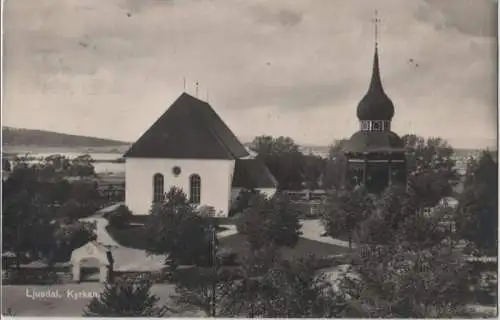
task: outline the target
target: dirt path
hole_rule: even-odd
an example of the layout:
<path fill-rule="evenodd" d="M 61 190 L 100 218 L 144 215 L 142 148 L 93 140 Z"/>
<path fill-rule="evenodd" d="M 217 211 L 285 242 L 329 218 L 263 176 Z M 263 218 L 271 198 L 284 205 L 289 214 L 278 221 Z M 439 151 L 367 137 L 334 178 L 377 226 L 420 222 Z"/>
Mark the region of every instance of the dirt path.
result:
<path fill-rule="evenodd" d="M 87 218 L 81 219 L 81 221 L 92 222 L 96 222 L 96 233 L 97 237 L 96 241 L 106 246 L 111 247 L 114 261 L 114 269 L 118 271 L 152 271 L 161 270 L 164 266 L 164 257 L 155 255 L 149 257 L 144 250 L 135 249 L 122 246 L 113 239 L 109 234 L 106 229 L 108 222 L 102 215 L 105 213 L 115 210 L 122 203 L 119 203 L 99 210 L 95 215 Z"/>
<path fill-rule="evenodd" d="M 349 247 L 349 242 L 329 237 L 323 237 L 321 236 L 325 231 L 319 219 L 315 219 L 313 220 L 301 220 L 303 237 L 308 239 L 313 240 L 320 242 L 331 244 L 343 247 Z M 352 247 L 354 248 L 357 246 L 353 242 Z"/>

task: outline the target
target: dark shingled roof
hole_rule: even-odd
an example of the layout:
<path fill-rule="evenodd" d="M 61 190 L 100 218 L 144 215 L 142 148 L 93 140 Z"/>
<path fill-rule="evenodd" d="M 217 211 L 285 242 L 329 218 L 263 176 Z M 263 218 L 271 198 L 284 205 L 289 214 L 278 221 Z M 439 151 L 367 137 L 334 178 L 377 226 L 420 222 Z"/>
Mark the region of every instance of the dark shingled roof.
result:
<path fill-rule="evenodd" d="M 275 178 L 264 163 L 258 159 L 237 159 L 235 165 L 234 174 L 233 176 L 232 187 L 241 188 L 276 188 L 278 184 Z"/>
<path fill-rule="evenodd" d="M 348 142 L 346 142 L 345 151 L 350 152 L 360 152 L 393 151 L 404 151 L 404 143 L 398 135 L 391 131 L 387 132 L 375 132 L 359 131 L 352 135 Z"/>
<path fill-rule="evenodd" d="M 183 93 L 151 127 L 137 140 L 125 154 L 124 157 L 152 158 L 206 159 L 235 159 L 248 156 L 248 152 L 209 104 L 187 94 Z"/>
<path fill-rule="evenodd" d="M 378 49 L 376 47 L 375 50 L 373 65 L 372 76 L 368 92 L 365 95 L 359 103 L 357 109 L 357 116 L 359 120 L 391 120 L 394 115 L 394 106 L 392 102 L 385 92 L 383 88 L 380 76 L 378 53 Z"/>

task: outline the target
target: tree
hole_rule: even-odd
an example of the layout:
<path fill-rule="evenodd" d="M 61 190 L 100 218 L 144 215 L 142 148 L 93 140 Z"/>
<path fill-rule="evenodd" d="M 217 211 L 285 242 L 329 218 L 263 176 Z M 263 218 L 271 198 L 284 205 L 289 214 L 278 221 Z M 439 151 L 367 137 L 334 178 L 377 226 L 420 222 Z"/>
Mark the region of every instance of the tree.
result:
<path fill-rule="evenodd" d="M 67 235 L 71 225 L 76 225 L 76 219 L 93 213 L 97 206 L 98 196 L 94 185 L 87 182 L 75 183 L 69 183 L 61 172 L 68 169 L 66 158 L 56 155 L 41 164 L 29 164 L 26 157 L 17 159 L 13 172 L 2 184 L 3 226 L 3 248 L 14 252 L 17 257 L 17 267 L 20 267 L 20 259 L 30 255 L 30 259 L 45 259 L 49 261 L 57 261 L 69 255 L 66 253 L 84 244 L 92 238 L 93 232 L 89 230 L 74 230 L 75 239 Z"/>
<path fill-rule="evenodd" d="M 459 235 L 465 239 L 472 241 L 481 252 L 485 253 L 496 254 L 497 243 L 498 207 L 498 166 L 491 151 L 483 151 L 478 161 L 472 160 L 469 164 L 464 185 L 464 190 L 459 199 L 459 206 L 457 212 L 456 222 Z"/>
<path fill-rule="evenodd" d="M 333 287 L 324 274 L 317 274 L 315 266 L 315 260 L 313 256 L 295 261 L 275 259 L 264 274 L 246 273 L 239 281 L 235 281 L 231 292 L 228 296 L 233 298 L 232 303 L 228 309 L 229 315 L 236 316 L 263 317 L 309 317 L 328 318 L 342 315 L 344 305 L 340 296 L 336 294 Z"/>
<path fill-rule="evenodd" d="M 8 180 L 3 182 L 2 194 L 2 204 L 3 212 L 2 216 L 3 228 L 3 233 L 2 242 L 3 250 L 12 251 L 16 256 L 16 260 L 17 268 L 20 269 L 20 259 L 28 254 L 33 257 L 37 257 L 42 253 L 46 253 L 52 242 L 52 233 L 53 227 L 50 223 L 49 206 L 38 193 L 38 179 L 35 169 L 31 168 L 17 167 Z"/>
<path fill-rule="evenodd" d="M 267 166 L 278 182 L 280 189 L 301 189 L 303 180 L 302 173 L 304 165 L 304 157 L 300 150 L 298 145 L 291 138 L 281 136 L 277 138 L 274 138 L 270 136 L 260 136 L 255 138 L 251 144 L 251 150 L 257 153 L 257 158 L 262 160 Z"/>
<path fill-rule="evenodd" d="M 419 198 L 412 192 L 400 186 L 391 186 L 385 190 L 381 196 L 376 200 L 374 209 L 367 219 L 360 224 L 358 234 L 362 243 L 377 245 L 388 245 L 404 241 L 410 243 L 414 246 L 419 248 L 432 246 L 440 243 L 448 235 L 447 231 L 443 228 L 443 213 L 437 210 L 428 216 L 420 205 Z"/>
<path fill-rule="evenodd" d="M 343 187 L 345 183 L 345 175 L 347 168 L 347 159 L 343 151 L 343 148 L 348 140 L 346 139 L 342 139 L 340 140 L 336 140 L 333 145 L 330 146 L 329 154 L 325 164 L 323 175 L 323 187 L 326 189 L 339 189 Z"/>
<path fill-rule="evenodd" d="M 458 254 L 450 254 L 449 250 L 442 245 L 438 245 L 424 249 L 414 249 L 406 243 L 385 246 L 365 246 L 360 249 L 350 270 L 342 278 L 340 288 L 347 296 L 349 309 L 354 310 L 362 317 L 432 318 L 441 317 L 455 317 L 464 316 L 464 308 L 469 298 L 467 294 L 469 290 L 469 269 L 465 261 Z"/>
<path fill-rule="evenodd" d="M 108 221 L 111 226 L 119 228 L 123 228 L 130 220 L 132 216 L 132 212 L 130 211 L 126 205 L 121 205 L 114 211 L 109 213 L 107 217 Z"/>
<path fill-rule="evenodd" d="M 73 250 L 82 246 L 91 241 L 96 239 L 95 231 L 96 227 L 96 223 L 77 221 L 63 221 L 63 219 L 58 219 L 55 224 L 54 235 L 54 243 L 51 247 L 52 251 L 49 257 L 49 262 L 65 262 L 69 260 Z"/>
<path fill-rule="evenodd" d="M 349 248 L 352 249 L 352 239 L 356 231 L 360 228 L 361 222 L 365 221 L 374 211 L 374 202 L 372 197 L 362 188 L 358 188 L 351 191 L 345 189 L 329 193 L 326 200 L 322 206 L 321 221 L 328 235 L 334 238 L 346 234 L 348 235 Z"/>
<path fill-rule="evenodd" d="M 304 184 L 307 189 L 313 190 L 319 188 L 320 179 L 325 169 L 325 160 L 319 156 L 311 154 L 304 156 L 304 161 L 303 176 Z"/>
<path fill-rule="evenodd" d="M 54 154 L 44 158 L 41 163 L 40 166 L 43 168 L 45 168 L 51 172 L 62 176 L 67 175 L 68 175 L 69 172 L 71 167 L 71 160 L 66 157 L 62 155 L 58 154 Z"/>
<path fill-rule="evenodd" d="M 193 269 L 187 270 L 176 270 L 173 277 L 175 285 L 175 294 L 171 295 L 172 302 L 176 307 L 180 307 L 179 311 L 190 310 L 202 310 L 206 316 L 219 316 L 226 315 L 225 311 L 226 307 L 227 298 L 234 280 L 234 274 L 226 270 L 219 268 L 215 270 L 210 268 L 194 267 Z"/>
<path fill-rule="evenodd" d="M 75 176 L 81 177 L 85 177 L 94 176 L 95 174 L 95 170 L 93 164 L 94 161 L 90 155 L 86 154 L 82 155 L 80 155 L 75 158 L 71 160 L 71 174 Z"/>
<path fill-rule="evenodd" d="M 267 244 L 272 243 L 278 246 L 288 246 L 293 247 L 299 240 L 301 226 L 298 218 L 298 214 L 287 196 L 277 192 L 271 199 L 267 199 L 264 195 L 258 194 L 250 201 L 250 205 L 239 217 L 236 223 L 238 232 L 247 236 L 247 239 L 252 249 L 258 249 Z"/>
<path fill-rule="evenodd" d="M 405 144 L 407 163 L 407 167 L 409 174 L 408 180 L 410 179 L 417 196 L 423 201 L 426 206 L 432 207 L 436 205 L 443 197 L 452 195 L 453 187 L 458 180 L 458 174 L 455 168 L 456 162 L 453 158 L 454 152 L 453 148 L 444 140 L 440 138 L 428 138 L 426 141 L 424 138 L 412 134 L 401 137 Z"/>
<path fill-rule="evenodd" d="M 250 200 L 256 195 L 260 192 L 254 189 L 242 189 L 239 193 L 235 200 L 235 201 L 229 213 L 229 216 L 233 216 L 236 214 L 242 213 L 243 211 L 249 207 Z"/>
<path fill-rule="evenodd" d="M 166 306 L 158 306 L 159 298 L 149 292 L 152 286 L 151 282 L 143 281 L 137 283 L 130 281 L 120 281 L 114 284 L 106 284 L 104 289 L 100 296 L 93 298 L 85 309 L 83 316 L 96 317 L 163 317 L 168 310 Z"/>
<path fill-rule="evenodd" d="M 183 191 L 174 187 L 167 193 L 164 201 L 153 204 L 150 214 L 146 223 L 148 248 L 147 252 L 151 254 L 162 254 L 167 256 L 175 264 L 184 263 L 189 264 L 194 263 L 200 265 L 206 265 L 209 260 L 210 223 L 209 219 L 198 214 L 189 203 Z"/>

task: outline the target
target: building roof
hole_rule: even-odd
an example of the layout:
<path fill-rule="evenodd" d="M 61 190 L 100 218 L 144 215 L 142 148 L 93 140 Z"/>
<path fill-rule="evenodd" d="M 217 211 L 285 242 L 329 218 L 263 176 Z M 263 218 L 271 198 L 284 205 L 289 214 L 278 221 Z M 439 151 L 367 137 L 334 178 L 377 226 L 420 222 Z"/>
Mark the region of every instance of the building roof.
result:
<path fill-rule="evenodd" d="M 209 104 L 187 94 L 183 93 L 151 127 L 137 140 L 125 154 L 124 157 L 151 158 L 205 159 L 235 159 L 248 156 L 248 152 Z"/>
<path fill-rule="evenodd" d="M 108 248 L 102 244 L 95 241 L 90 241 L 81 247 L 74 250 L 71 255 L 71 263 L 79 263 L 82 259 L 94 258 L 98 259 L 100 263 L 105 265 L 109 265 L 113 264 L 113 259 L 111 254 L 109 248 Z"/>
<path fill-rule="evenodd" d="M 359 131 L 354 134 L 351 137 L 346 143 L 344 150 L 348 152 L 371 152 L 404 151 L 404 142 L 398 135 L 391 131 L 383 132 L 379 132 Z"/>
<path fill-rule="evenodd" d="M 375 49 L 372 74 L 370 85 L 368 91 L 359 103 L 357 109 L 357 116 L 359 120 L 391 120 L 394 115 L 394 106 L 390 98 L 386 94 L 383 88 L 380 76 L 378 51 L 377 46 Z"/>
<path fill-rule="evenodd" d="M 238 159 L 236 161 L 232 183 L 232 187 L 241 188 L 276 188 L 278 184 L 275 178 L 264 163 L 258 159 Z"/>

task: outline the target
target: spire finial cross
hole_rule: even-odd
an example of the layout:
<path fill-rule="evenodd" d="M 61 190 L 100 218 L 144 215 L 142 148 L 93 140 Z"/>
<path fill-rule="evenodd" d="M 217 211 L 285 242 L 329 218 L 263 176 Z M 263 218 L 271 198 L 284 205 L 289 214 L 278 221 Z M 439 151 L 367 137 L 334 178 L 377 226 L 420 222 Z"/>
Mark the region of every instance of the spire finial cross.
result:
<path fill-rule="evenodd" d="M 381 20 L 378 17 L 378 10 L 375 10 L 374 15 L 373 24 L 374 22 L 374 35 L 375 45 L 377 48 L 378 44 L 378 27 Z"/>

